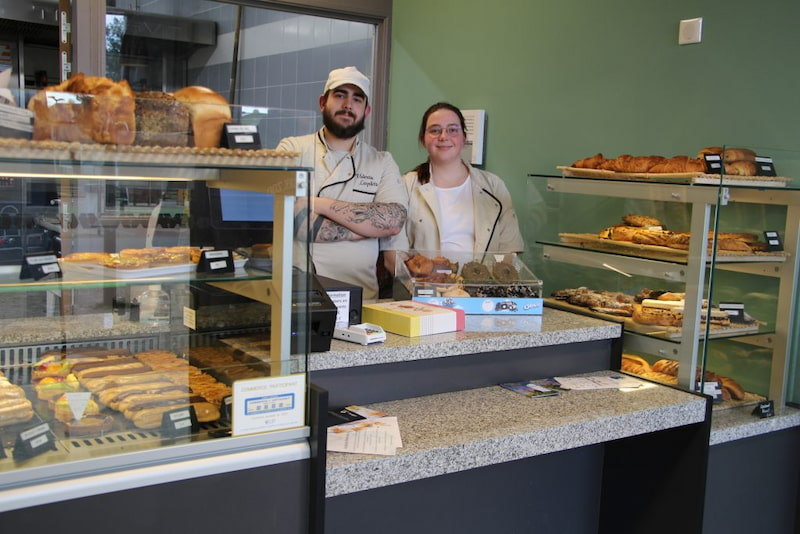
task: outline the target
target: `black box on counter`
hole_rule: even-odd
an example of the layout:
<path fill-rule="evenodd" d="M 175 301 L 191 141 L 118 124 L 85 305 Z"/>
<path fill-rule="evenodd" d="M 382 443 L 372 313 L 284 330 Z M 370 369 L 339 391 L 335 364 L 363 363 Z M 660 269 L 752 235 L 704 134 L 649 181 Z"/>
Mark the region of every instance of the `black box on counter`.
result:
<path fill-rule="evenodd" d="M 325 290 L 331 300 L 338 310 L 336 320 L 336 324 L 346 326 L 361 323 L 363 294 L 363 290 L 360 286 L 355 286 L 330 278 L 318 275 L 315 275 L 317 279 Z"/>

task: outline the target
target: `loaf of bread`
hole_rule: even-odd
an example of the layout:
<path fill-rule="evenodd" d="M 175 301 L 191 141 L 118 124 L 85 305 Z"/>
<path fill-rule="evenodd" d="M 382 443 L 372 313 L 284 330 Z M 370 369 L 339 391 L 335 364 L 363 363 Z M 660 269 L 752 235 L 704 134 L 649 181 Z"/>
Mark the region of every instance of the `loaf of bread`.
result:
<path fill-rule="evenodd" d="M 123 80 L 116 82 L 108 78 L 95 76 L 86 76 L 82 73 L 77 73 L 64 82 L 38 92 L 29 102 L 28 107 L 34 114 L 34 126 L 33 139 L 103 143 L 108 144 L 131 145 L 136 137 L 136 124 L 134 95 L 127 81 Z"/>
<path fill-rule="evenodd" d="M 211 148 L 219 146 L 224 125 L 232 121 L 230 107 L 226 99 L 211 89 L 199 86 L 189 86 L 175 92 L 174 97 L 188 106 L 190 114 L 192 146 L 203 148 Z"/>
<path fill-rule="evenodd" d="M 156 91 L 135 93 L 136 136 L 134 144 L 148 146 L 178 146 L 183 147 L 189 145 L 190 116 L 187 104 L 178 100 L 172 94 Z"/>

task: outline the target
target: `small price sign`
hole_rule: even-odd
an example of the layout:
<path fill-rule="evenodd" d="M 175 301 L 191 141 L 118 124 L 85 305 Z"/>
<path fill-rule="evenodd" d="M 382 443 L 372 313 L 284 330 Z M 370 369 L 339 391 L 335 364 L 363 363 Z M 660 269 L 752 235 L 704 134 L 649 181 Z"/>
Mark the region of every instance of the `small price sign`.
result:
<path fill-rule="evenodd" d="M 52 450 L 56 450 L 55 442 L 48 423 L 41 423 L 27 429 L 18 434 L 13 451 L 13 456 L 15 460 L 27 459 Z"/>
<path fill-rule="evenodd" d="M 20 280 L 29 279 L 39 280 L 49 275 L 61 277 L 61 269 L 55 254 L 51 252 L 46 253 L 30 254 L 24 256 L 19 276 Z"/>
<path fill-rule="evenodd" d="M 235 265 L 233 259 L 233 253 L 229 250 L 204 250 L 198 263 L 197 272 L 209 274 L 218 274 L 231 273 L 235 272 Z"/>
<path fill-rule="evenodd" d="M 760 418 L 769 418 L 774 416 L 774 402 L 771 400 L 766 400 L 758 403 L 753 410 L 752 414 Z"/>
<path fill-rule="evenodd" d="M 163 438 L 172 438 L 188 436 L 193 433 L 199 432 L 199 423 L 197 419 L 195 410 L 193 406 L 186 407 L 166 412 L 162 415 L 161 434 Z"/>
<path fill-rule="evenodd" d="M 259 133 L 256 125 L 225 124 L 222 136 L 222 145 L 226 148 L 235 149 L 256 150 L 261 148 L 261 143 Z"/>

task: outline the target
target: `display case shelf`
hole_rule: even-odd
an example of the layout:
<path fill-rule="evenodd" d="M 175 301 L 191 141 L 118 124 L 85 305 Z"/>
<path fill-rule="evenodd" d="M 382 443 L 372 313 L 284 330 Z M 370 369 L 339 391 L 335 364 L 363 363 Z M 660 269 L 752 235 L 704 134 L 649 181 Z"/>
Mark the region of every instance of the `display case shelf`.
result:
<path fill-rule="evenodd" d="M 571 199 L 592 199 L 625 209 L 643 210 L 654 209 L 679 219 L 690 235 L 710 236 L 708 244 L 704 239 L 691 239 L 687 250 L 671 250 L 666 247 L 605 239 L 600 233 L 601 227 L 577 227 L 575 218 L 565 222 L 555 211 L 555 224 L 549 225 L 551 234 L 538 240 L 544 263 L 571 264 L 576 272 L 594 272 L 590 279 L 607 281 L 606 289 L 612 290 L 617 286 L 636 286 L 636 280 L 641 279 L 650 287 L 660 284 L 685 293 L 685 306 L 681 325 L 667 329 L 636 323 L 628 317 L 615 317 L 550 299 L 545 300 L 549 305 L 619 322 L 624 325 L 624 351 L 679 361 L 678 385 L 691 390 L 703 388 L 703 377 L 695 375 L 695 369 L 707 369 L 709 344 L 722 340 L 746 347 L 769 349 L 771 356 L 769 384 L 763 394 L 781 404 L 787 403 L 787 384 L 791 370 L 791 346 L 797 283 L 798 226 L 800 222 L 800 191 L 788 186 L 793 181 L 785 180 L 775 187 L 724 180 L 714 183 L 696 183 L 682 179 L 661 179 L 655 175 L 632 179 L 606 174 L 573 176 L 570 168 L 563 168 L 563 175 L 531 174 L 534 186 L 571 204 Z M 702 305 L 721 295 L 735 298 L 735 291 L 717 286 L 722 272 L 771 279 L 777 287 L 769 321 L 758 321 L 729 328 L 707 327 L 701 313 Z M 780 232 L 782 249 L 762 252 L 729 252 L 718 248 L 718 236 L 726 231 L 719 217 L 736 205 L 777 208 L 780 212 L 780 225 L 762 229 Z M 603 218 L 601 212 L 585 218 L 586 225 Z M 772 224 L 772 218 L 765 216 L 760 224 Z"/>
<path fill-rule="evenodd" d="M 299 384 L 300 390 L 292 393 L 295 411 L 306 404 L 307 389 L 306 364 L 308 349 L 301 336 L 308 329 L 302 287 L 309 284 L 305 240 L 295 241 L 294 213 L 297 198 L 307 196 L 310 169 L 295 166 L 295 155 L 273 151 L 138 150 L 107 146 L 4 140 L 0 152 L 5 199 L 33 213 L 28 223 L 57 238 L 61 250 L 45 249 L 37 253 L 54 257 L 80 252 L 118 253 L 124 247 L 160 249 L 170 245 L 188 249 L 193 230 L 187 222 L 199 215 L 189 193 L 195 185 L 273 194 L 274 216 L 260 243 L 272 243 L 271 271 L 252 269 L 243 255 L 233 255 L 234 272 L 198 272 L 198 263 L 154 264 L 127 270 L 91 264 L 79 264 L 57 257 L 60 273 L 21 277 L 24 258 L 0 266 L 0 297 L 5 305 L 0 319 L 4 332 L 0 344 L 0 372 L 31 404 L 33 416 L 18 422 L 0 418 L 0 484 L 5 488 L 33 487 L 54 479 L 80 478 L 157 463 L 170 464 L 190 458 L 207 458 L 285 443 L 306 443 L 310 430 L 302 407 L 299 420 L 284 424 L 267 424 L 257 432 L 235 428 L 233 421 L 239 379 L 280 380 Z M 157 395 L 154 391 L 176 391 L 174 410 L 214 402 L 221 416 L 200 420 L 184 432 L 176 432 L 166 423 L 140 425 L 133 410 L 99 401 L 99 390 L 135 387 L 137 373 L 150 378 L 148 389 L 131 395 Z M 173 297 L 199 298 L 189 288 L 212 288 L 209 304 L 183 302 L 157 325 L 137 322 L 112 310 L 112 301 L 121 295 L 129 302 L 149 286 L 158 286 Z M 93 390 L 78 368 L 114 362 L 107 354 L 116 351 L 137 370 L 118 375 L 130 379 L 130 384 L 109 374 L 100 379 L 113 381 Z M 112 425 L 80 434 L 68 426 L 90 412 L 73 407 L 76 397 L 89 400 Z M 136 205 L 112 205 L 107 197 L 115 187 L 133 188 L 144 199 Z M 25 451 L 24 435 L 43 427 L 49 450 Z M 53 402 L 66 392 L 73 419 L 57 417 Z M 69 376 L 78 377 L 51 397 L 41 382 L 48 377 L 60 384 Z M 253 349 L 233 348 L 222 341 L 230 336 L 251 337 Z M 203 326 L 187 322 L 187 310 L 199 315 L 199 309 L 212 311 Z M 159 213 L 183 215 L 181 222 L 162 226 Z M 202 244 L 205 250 L 233 250 L 237 247 L 222 242 Z M 165 364 L 146 360 L 151 352 L 166 358 Z M 209 383 L 222 386 L 200 398 Z M 199 350 L 209 348 L 217 352 L 205 359 Z M 245 321 L 254 308 L 257 321 Z M 14 505 L 0 497 L 3 509 Z M 293 333 L 302 339 L 293 346 Z M 217 398 L 225 389 L 226 399 Z"/>

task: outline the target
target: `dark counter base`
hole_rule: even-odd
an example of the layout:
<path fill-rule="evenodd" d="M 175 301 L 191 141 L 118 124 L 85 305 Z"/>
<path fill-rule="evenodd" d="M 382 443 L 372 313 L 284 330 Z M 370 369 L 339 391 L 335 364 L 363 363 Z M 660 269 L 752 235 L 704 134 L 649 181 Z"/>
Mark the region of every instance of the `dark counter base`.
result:
<path fill-rule="evenodd" d="M 707 486 L 704 534 L 728 534 L 732 532 L 747 532 L 777 534 L 800 534 L 800 428 L 789 429 L 717 445 L 710 447 Z"/>
<path fill-rule="evenodd" d="M 651 434 L 416 481 L 326 499 L 326 534 L 406 534 L 412 532 L 457 532 L 461 534 L 505 532 L 530 532 L 642 534 L 700 533 L 702 521 L 702 497 L 709 425 L 705 422 Z M 651 467 L 651 454 L 663 457 L 662 469 Z M 638 465 L 622 461 L 632 456 L 639 459 Z M 680 513 L 665 513 L 673 509 Z"/>
<path fill-rule="evenodd" d="M 329 406 L 336 408 L 352 404 L 364 404 L 417 397 L 434 394 L 478 388 L 505 382 L 562 375 L 567 375 L 619 368 L 620 351 L 617 339 L 537 347 L 386 364 L 316 371 L 311 372 L 311 379 L 315 384 L 329 391 Z"/>
<path fill-rule="evenodd" d="M 287 463 L 88 497 L 0 513 L 0 524 L 4 533 L 87 532 L 105 532 L 117 534 L 172 534 L 176 533 L 213 534 L 240 532 L 278 532 L 287 534 L 308 532 L 309 461 L 297 461 Z"/>

